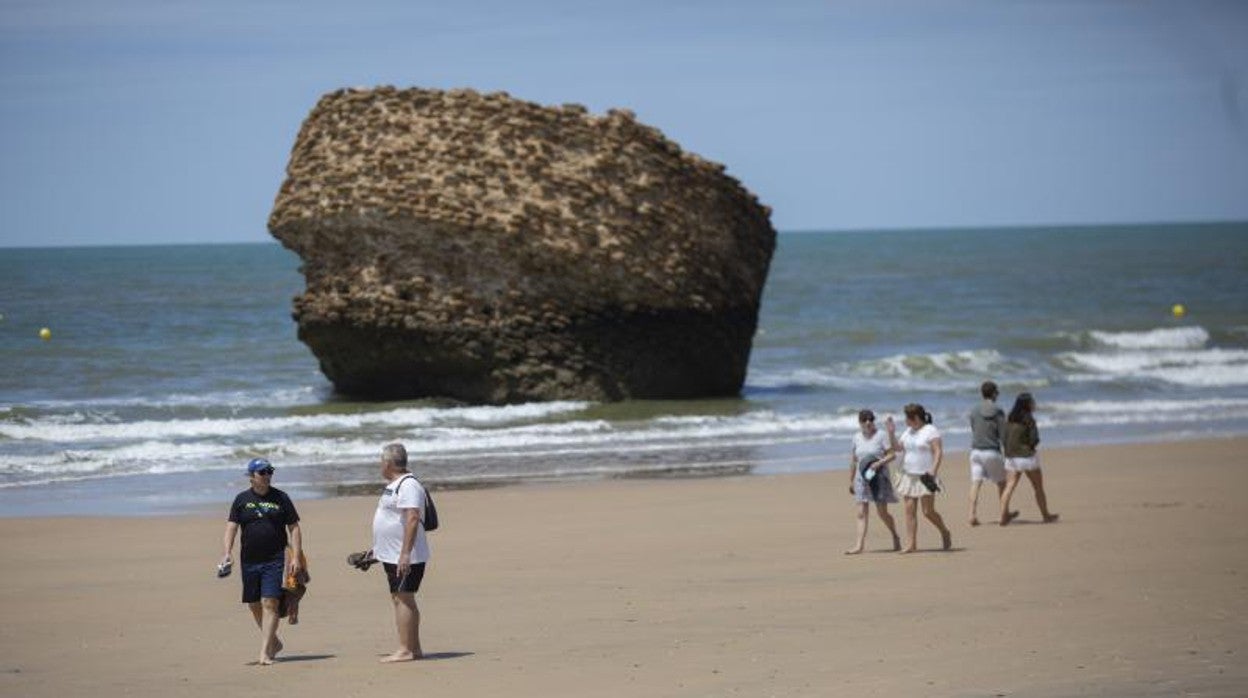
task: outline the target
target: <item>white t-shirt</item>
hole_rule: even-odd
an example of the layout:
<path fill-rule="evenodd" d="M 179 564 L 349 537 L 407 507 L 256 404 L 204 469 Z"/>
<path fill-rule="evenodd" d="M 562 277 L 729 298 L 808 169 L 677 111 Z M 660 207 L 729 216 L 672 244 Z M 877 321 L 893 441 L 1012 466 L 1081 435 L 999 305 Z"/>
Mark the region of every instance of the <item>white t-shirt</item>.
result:
<path fill-rule="evenodd" d="M 899 444 L 904 451 L 904 456 L 902 466 L 905 472 L 914 475 L 920 475 L 930 471 L 934 464 L 934 456 L 931 444 L 933 440 L 941 438 L 941 433 L 932 425 L 926 424 L 917 430 L 908 427 L 898 438 Z"/>
<path fill-rule="evenodd" d="M 883 458 L 890 446 L 887 435 L 881 430 L 877 430 L 872 437 L 866 437 L 860 430 L 853 435 L 853 454 L 859 464 L 866 456 L 873 456 L 877 459 Z"/>
<path fill-rule="evenodd" d="M 406 473 L 388 484 L 380 498 L 373 521 L 373 551 L 376 558 L 384 563 L 398 564 L 404 538 L 403 509 L 422 509 L 422 520 L 426 499 L 425 490 L 415 477 Z M 412 565 L 428 561 L 430 554 L 423 520 L 418 526 L 415 542 L 409 556 Z"/>

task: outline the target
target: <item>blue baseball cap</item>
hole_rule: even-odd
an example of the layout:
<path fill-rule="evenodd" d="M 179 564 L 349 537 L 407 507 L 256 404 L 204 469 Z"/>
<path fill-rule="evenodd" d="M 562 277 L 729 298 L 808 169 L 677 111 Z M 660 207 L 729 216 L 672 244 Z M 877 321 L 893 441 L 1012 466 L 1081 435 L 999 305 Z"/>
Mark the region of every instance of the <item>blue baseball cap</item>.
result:
<path fill-rule="evenodd" d="M 274 468 L 268 460 L 261 458 L 254 458 L 247 465 L 247 470 L 248 474 L 254 474 L 262 470 L 268 469 L 272 470 Z"/>

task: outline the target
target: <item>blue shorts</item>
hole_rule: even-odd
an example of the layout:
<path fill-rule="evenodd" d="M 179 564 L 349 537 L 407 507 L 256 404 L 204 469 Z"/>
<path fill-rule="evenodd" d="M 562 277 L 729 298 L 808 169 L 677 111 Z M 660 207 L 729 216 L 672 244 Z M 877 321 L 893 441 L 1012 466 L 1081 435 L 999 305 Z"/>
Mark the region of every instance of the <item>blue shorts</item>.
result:
<path fill-rule="evenodd" d="M 282 595 L 282 587 L 285 565 L 284 558 L 277 559 L 260 563 L 244 563 L 241 569 L 242 589 L 242 603 L 258 603 L 263 598 L 281 599 Z"/>

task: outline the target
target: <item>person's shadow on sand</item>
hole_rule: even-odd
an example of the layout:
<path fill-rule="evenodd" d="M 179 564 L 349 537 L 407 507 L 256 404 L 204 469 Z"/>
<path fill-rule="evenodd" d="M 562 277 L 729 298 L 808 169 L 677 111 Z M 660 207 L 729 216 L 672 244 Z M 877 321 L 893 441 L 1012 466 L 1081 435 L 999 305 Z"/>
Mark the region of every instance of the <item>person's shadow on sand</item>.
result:
<path fill-rule="evenodd" d="M 968 549 L 964 547 L 952 547 L 947 550 L 939 548 L 920 548 L 913 553 L 908 553 L 907 555 L 923 553 L 947 553 L 964 552 Z M 891 548 L 881 548 L 868 551 L 873 554 L 892 555 L 898 555 L 899 552 Z"/>
<path fill-rule="evenodd" d="M 1050 521 L 1045 521 L 1042 519 L 1031 519 L 1015 518 L 1009 523 L 1007 527 L 1019 526 L 1042 525 L 1050 525 L 1061 522 L 1057 519 Z"/>
<path fill-rule="evenodd" d="M 303 655 L 286 655 L 277 657 L 273 659 L 274 664 L 311 661 L 319 661 L 336 658 L 335 654 L 305 654 Z M 253 661 L 247 663 L 247 666 L 256 666 L 260 662 Z"/>
<path fill-rule="evenodd" d="M 423 657 L 421 661 L 432 660 L 436 660 L 455 659 L 468 656 L 471 656 L 476 653 L 470 652 L 435 652 L 433 653 L 426 653 Z"/>
<path fill-rule="evenodd" d="M 475 655 L 471 652 L 452 652 L 430 652 L 424 653 L 420 659 L 412 661 L 421 662 L 454 659 Z M 383 654 L 376 656 L 381 657 L 388 656 Z"/>

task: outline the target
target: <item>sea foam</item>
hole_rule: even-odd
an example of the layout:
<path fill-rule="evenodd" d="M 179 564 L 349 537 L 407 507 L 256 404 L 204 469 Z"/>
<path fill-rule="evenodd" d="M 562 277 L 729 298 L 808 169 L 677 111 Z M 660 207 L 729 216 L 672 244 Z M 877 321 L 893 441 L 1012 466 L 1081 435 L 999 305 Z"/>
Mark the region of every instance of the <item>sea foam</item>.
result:
<path fill-rule="evenodd" d="M 996 349 L 969 349 L 957 351 L 895 355 L 836 364 L 824 367 L 781 371 L 751 370 L 747 378 L 747 389 L 785 389 L 804 388 L 875 389 L 899 392 L 910 390 L 961 392 L 977 389 L 986 375 L 1034 387 L 1046 386 L 1047 380 L 1025 361 L 1007 357 Z"/>
<path fill-rule="evenodd" d="M 1064 352 L 1055 357 L 1056 362 L 1072 371 L 1082 371 L 1112 379 L 1154 380 L 1179 385 L 1195 387 L 1241 386 L 1248 385 L 1248 349 L 1213 349 L 1187 350 L 1167 349 L 1163 350 L 1138 350 L 1107 352 Z"/>
<path fill-rule="evenodd" d="M 67 415 L 53 415 L 14 422 L 0 422 L 0 436 L 16 440 L 38 440 L 58 442 L 91 441 L 111 441 L 142 438 L 183 439 L 218 437 L 236 437 L 251 433 L 303 433 L 321 431 L 348 431 L 369 428 L 407 428 L 459 423 L 486 425 L 532 420 L 584 410 L 590 403 L 576 402 L 554 402 L 500 407 L 432 408 L 404 408 L 344 414 L 326 414 L 271 417 L 183 419 L 114 422 L 89 419 L 77 412 Z"/>
<path fill-rule="evenodd" d="M 597 419 L 522 424 L 517 421 L 584 409 L 584 403 L 553 403 L 527 406 L 436 410 L 401 409 L 363 415 L 326 415 L 290 418 L 153 422 L 133 424 L 54 423 L 4 426 L 24 439 L 54 439 L 73 444 L 96 441 L 96 447 L 0 455 L 0 472 L 10 485 L 55 474 L 111 476 L 140 472 L 157 473 L 230 469 L 250 455 L 265 455 L 277 462 L 305 465 L 367 462 L 375 457 L 380 439 L 360 431 L 362 424 L 385 424 L 387 437 L 409 440 L 412 454 L 419 459 L 501 457 L 521 455 L 655 451 L 702 447 L 743 446 L 820 439 L 829 433 L 848 433 L 857 426 L 854 415 L 784 415 L 764 410 L 731 416 L 663 416 L 642 420 L 613 422 Z"/>
<path fill-rule="evenodd" d="M 1099 346 L 1123 349 L 1194 349 L 1204 347 L 1210 338 L 1208 331 L 1199 326 L 1189 326 L 1185 327 L 1159 328 L 1143 331 L 1112 332 L 1092 330 L 1086 334 L 1095 346 Z"/>

